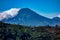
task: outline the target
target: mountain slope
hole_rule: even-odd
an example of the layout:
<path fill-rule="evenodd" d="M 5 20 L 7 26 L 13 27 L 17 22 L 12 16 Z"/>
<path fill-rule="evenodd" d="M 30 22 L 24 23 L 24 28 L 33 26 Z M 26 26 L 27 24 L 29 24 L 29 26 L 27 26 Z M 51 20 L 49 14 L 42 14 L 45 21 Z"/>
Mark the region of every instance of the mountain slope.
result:
<path fill-rule="evenodd" d="M 18 14 L 16 14 L 18 15 L 12 18 L 3 20 L 3 22 L 14 24 L 18 24 L 30 26 L 30 25 L 33 26 L 44 26 L 49 25 L 50 22 L 51 24 L 51 19 L 49 19 L 40 15 L 39 15 L 35 12 L 27 8 L 21 8 L 23 9 L 19 10 Z"/>
<path fill-rule="evenodd" d="M 56 25 L 60 26 L 60 18 L 58 17 L 54 17 L 52 20 L 52 24 L 55 25 Z"/>

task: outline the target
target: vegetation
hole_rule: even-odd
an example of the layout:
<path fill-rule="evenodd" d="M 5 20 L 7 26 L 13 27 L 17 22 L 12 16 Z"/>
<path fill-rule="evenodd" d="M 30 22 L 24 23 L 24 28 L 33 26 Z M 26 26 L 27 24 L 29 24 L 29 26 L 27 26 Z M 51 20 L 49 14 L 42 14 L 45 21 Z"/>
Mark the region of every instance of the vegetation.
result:
<path fill-rule="evenodd" d="M 0 40 L 60 40 L 60 28 L 58 28 L 57 24 L 56 27 L 45 26 L 45 27 L 40 26 L 38 27 L 30 27 L 18 25 L 10 24 L 8 24 L 0 22 Z"/>

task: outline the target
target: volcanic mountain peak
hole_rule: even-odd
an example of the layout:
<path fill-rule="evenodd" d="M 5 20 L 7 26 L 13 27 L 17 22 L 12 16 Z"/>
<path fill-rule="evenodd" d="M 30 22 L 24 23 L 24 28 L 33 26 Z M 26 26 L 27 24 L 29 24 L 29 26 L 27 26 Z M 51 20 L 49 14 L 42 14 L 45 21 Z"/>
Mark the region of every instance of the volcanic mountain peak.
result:
<path fill-rule="evenodd" d="M 29 8 L 21 8 L 21 10 L 32 10 Z"/>
<path fill-rule="evenodd" d="M 59 24 L 57 20 L 60 20 L 58 17 L 56 17 L 52 19 L 50 19 L 40 15 L 28 8 L 23 8 L 19 10 L 17 15 L 14 17 L 7 19 L 3 20 L 3 22 L 4 22 L 12 24 L 19 24 L 28 26 L 32 25 L 30 26 L 43 26 L 52 25 L 50 24 L 55 25 L 57 24 L 55 23 Z"/>

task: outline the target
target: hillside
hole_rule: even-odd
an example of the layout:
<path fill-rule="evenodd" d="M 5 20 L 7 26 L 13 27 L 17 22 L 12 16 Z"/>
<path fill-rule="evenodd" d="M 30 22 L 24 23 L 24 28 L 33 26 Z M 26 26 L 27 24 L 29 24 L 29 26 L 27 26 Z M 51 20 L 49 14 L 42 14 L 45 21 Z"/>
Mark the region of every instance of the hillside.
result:
<path fill-rule="evenodd" d="M 56 27 L 44 26 L 43 28 L 42 26 L 36 27 L 29 27 L 20 25 L 10 24 L 5 23 L 1 22 L 0 23 L 0 40 L 60 40 L 60 28 L 58 28 L 57 24 Z"/>

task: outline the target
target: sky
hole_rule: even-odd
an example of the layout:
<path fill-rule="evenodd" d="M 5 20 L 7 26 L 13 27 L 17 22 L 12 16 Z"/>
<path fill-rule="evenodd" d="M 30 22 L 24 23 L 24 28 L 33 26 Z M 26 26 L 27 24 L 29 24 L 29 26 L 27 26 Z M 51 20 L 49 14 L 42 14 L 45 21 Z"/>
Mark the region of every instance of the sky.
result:
<path fill-rule="evenodd" d="M 60 0 L 0 0 L 0 12 L 2 12 L 6 10 L 8 10 L 12 8 L 29 8 L 34 11 L 41 15 L 46 16 L 44 17 L 52 18 L 57 16 L 60 15 Z"/>

